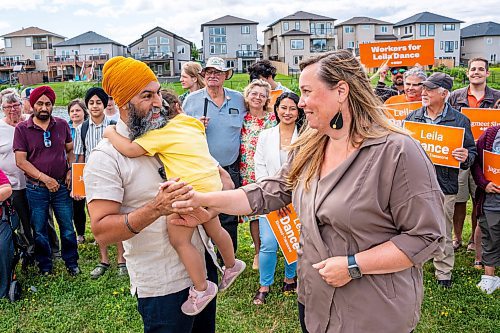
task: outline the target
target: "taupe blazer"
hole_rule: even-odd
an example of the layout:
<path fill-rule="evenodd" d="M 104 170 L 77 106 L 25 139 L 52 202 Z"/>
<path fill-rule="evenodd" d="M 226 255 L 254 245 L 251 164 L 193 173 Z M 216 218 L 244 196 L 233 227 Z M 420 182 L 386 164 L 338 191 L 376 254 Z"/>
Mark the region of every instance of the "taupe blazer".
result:
<path fill-rule="evenodd" d="M 348 333 L 370 332 L 399 333 L 410 332 L 418 323 L 423 295 L 422 264 L 442 249 L 445 231 L 443 196 L 437 181 L 434 167 L 420 145 L 407 135 L 391 134 L 382 138 L 366 140 L 351 156 L 332 172 L 321 179 L 314 178 L 308 191 L 301 181 L 293 192 L 287 187 L 284 179 L 290 164 L 285 164 L 277 174 L 242 188 L 247 195 L 254 214 L 262 214 L 278 209 L 292 201 L 302 222 L 298 267 L 299 286 L 298 291 L 299 302 L 305 305 L 305 322 L 309 333 L 337 332 Z M 392 241 L 415 264 L 411 268 L 392 274 L 365 275 L 360 279 L 351 281 L 343 287 L 335 288 L 325 283 L 312 265 L 329 257 L 352 255 L 388 241 Z"/>

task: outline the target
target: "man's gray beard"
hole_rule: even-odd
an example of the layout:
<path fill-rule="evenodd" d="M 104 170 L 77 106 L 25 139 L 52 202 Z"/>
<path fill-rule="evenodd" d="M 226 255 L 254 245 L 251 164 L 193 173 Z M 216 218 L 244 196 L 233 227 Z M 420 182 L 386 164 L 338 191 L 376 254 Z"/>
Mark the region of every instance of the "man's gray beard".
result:
<path fill-rule="evenodd" d="M 130 133 L 130 139 L 133 140 L 141 136 L 147 132 L 152 130 L 161 128 L 167 124 L 168 120 L 168 110 L 163 107 L 160 108 L 156 107 L 152 107 L 151 109 L 145 117 L 141 117 L 133 104 L 129 103 L 128 125 Z M 154 114 L 159 113 L 159 115 L 156 119 L 152 119 Z"/>

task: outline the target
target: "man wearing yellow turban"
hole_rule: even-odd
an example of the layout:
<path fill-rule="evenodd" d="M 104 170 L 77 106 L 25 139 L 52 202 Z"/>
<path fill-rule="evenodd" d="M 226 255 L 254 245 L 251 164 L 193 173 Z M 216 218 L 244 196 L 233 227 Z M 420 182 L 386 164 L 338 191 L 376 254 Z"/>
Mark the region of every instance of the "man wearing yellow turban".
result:
<path fill-rule="evenodd" d="M 102 140 L 89 157 L 84 173 L 84 179 L 92 230 L 97 241 L 103 246 L 122 241 L 125 251 L 124 255 L 129 273 L 132 293 L 138 297 L 138 308 L 143 320 L 144 332 L 215 332 L 215 300 L 195 317 L 182 314 L 180 305 L 188 298 L 189 288 L 192 283 L 181 261 L 168 239 L 166 224 L 166 215 L 173 213 L 171 205 L 174 200 L 190 197 L 188 192 L 190 188 L 182 183 L 167 182 L 168 186 L 159 193 L 158 184 L 163 181 L 158 171 L 162 165 L 153 157 L 143 156 L 135 158 L 128 158 L 122 155 L 106 140 Z M 120 111 L 120 119 L 116 126 L 116 131 L 122 136 L 131 138 L 139 136 L 149 130 L 165 125 L 159 81 L 149 67 L 144 63 L 130 58 L 114 57 L 104 65 L 102 86 L 106 93 L 114 99 Z M 207 240 L 206 234 L 194 233 L 192 243 L 203 254 Z M 217 272 L 212 260 L 206 260 L 208 278 L 217 283 Z"/>

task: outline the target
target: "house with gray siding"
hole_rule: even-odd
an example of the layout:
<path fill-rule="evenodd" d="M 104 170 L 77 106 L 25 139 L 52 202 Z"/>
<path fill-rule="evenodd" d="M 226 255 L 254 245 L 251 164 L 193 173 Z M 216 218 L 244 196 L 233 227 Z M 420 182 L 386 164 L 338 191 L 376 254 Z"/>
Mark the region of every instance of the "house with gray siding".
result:
<path fill-rule="evenodd" d="M 272 23 L 264 30 L 263 58 L 266 59 L 283 62 L 287 64 L 291 70 L 298 70 L 298 64 L 304 58 L 315 52 L 324 52 L 336 49 L 336 38 L 334 28 L 334 22 L 336 19 L 303 11 L 299 11 L 295 13 L 284 17 Z"/>
<path fill-rule="evenodd" d="M 339 49 L 347 49 L 354 50 L 357 55 L 359 55 L 359 45 L 361 44 L 388 41 L 394 41 L 398 39 L 394 34 L 393 29 L 393 23 L 368 17 L 355 17 L 340 23 L 335 26 L 338 46 Z"/>
<path fill-rule="evenodd" d="M 401 40 L 434 39 L 434 53 L 435 59 L 448 59 L 452 60 L 454 66 L 458 66 L 460 59 L 460 25 L 463 21 L 428 12 L 421 12 L 394 24 L 395 35 Z"/>
<path fill-rule="evenodd" d="M 244 72 L 246 68 L 260 59 L 261 53 L 257 43 L 257 28 L 258 22 L 253 21 L 229 15 L 201 24 L 201 31 L 203 35 L 202 43 L 203 53 L 202 51 L 204 61 L 213 56 L 220 57 L 226 61 L 226 66 L 232 68 L 238 72 Z"/>
<path fill-rule="evenodd" d="M 169 31 L 160 27 L 156 27 L 143 34 L 140 38 L 129 45 L 129 50 L 133 58 L 142 61 L 148 65 L 158 77 L 167 76 L 173 76 L 180 75 L 183 63 L 187 62 L 191 60 L 191 53 L 192 43 L 188 40 Z"/>
<path fill-rule="evenodd" d="M 462 64 L 467 65 L 468 60 L 475 57 L 481 57 L 487 59 L 492 64 L 496 64 L 500 63 L 500 24 L 495 22 L 485 22 L 473 24 L 461 29 L 461 60 Z"/>
<path fill-rule="evenodd" d="M 102 67 L 107 60 L 115 56 L 126 56 L 127 50 L 126 46 L 92 31 L 89 31 L 54 45 L 55 55 L 48 56 L 49 74 L 49 78 L 57 77 L 58 78 L 78 80 L 101 80 L 102 76 Z"/>

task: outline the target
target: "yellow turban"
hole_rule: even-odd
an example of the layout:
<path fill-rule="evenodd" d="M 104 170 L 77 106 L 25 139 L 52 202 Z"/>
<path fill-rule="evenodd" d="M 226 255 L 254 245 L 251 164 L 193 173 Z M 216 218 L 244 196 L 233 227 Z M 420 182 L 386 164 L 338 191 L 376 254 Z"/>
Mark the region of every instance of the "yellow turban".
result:
<path fill-rule="evenodd" d="M 102 87 L 106 93 L 114 99 L 119 108 L 120 108 L 126 104 L 152 81 L 158 81 L 153 71 L 143 62 L 131 58 L 127 58 L 120 56 L 112 58 L 106 62 L 103 68 L 103 74 Z"/>

